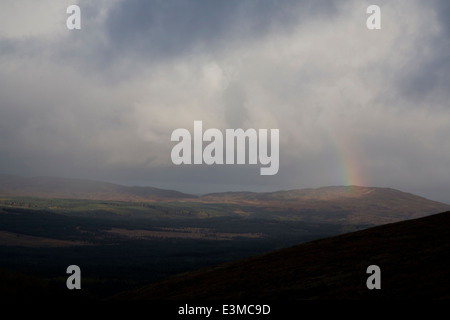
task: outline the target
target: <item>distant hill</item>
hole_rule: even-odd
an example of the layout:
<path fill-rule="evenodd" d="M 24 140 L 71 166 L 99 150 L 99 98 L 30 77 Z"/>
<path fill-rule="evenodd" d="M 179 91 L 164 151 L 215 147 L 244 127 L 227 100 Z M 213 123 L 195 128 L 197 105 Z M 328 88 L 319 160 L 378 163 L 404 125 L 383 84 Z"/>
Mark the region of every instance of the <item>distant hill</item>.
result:
<path fill-rule="evenodd" d="M 335 186 L 313 189 L 304 189 L 261 193 L 245 192 L 232 192 L 208 194 L 201 197 L 200 201 L 216 203 L 237 203 L 244 205 L 262 206 L 269 211 L 271 207 L 274 212 L 288 211 L 291 216 L 297 216 L 301 217 L 307 214 L 312 217 L 320 217 L 320 221 L 337 222 L 348 224 L 381 224 L 416 218 L 450 210 L 450 205 L 434 201 L 412 194 L 389 188 L 385 188 L 350 186 Z"/>
<path fill-rule="evenodd" d="M 290 221 L 299 221 L 348 225 L 377 225 L 421 217 L 450 210 L 450 205 L 430 200 L 419 196 L 388 188 L 349 186 L 324 187 L 315 189 L 305 189 L 271 192 L 228 192 L 208 194 L 200 197 L 171 190 L 166 190 L 150 187 L 132 187 L 109 183 L 89 180 L 48 177 L 23 177 L 8 175 L 0 175 L 0 197 L 11 197 L 24 196 L 29 197 L 75 199 L 124 201 L 133 202 L 183 202 L 176 205 L 176 212 L 191 212 L 190 217 L 224 216 L 274 219 Z M 161 208 L 166 216 L 175 209 Z"/>
<path fill-rule="evenodd" d="M 131 201 L 165 201 L 175 199 L 181 199 L 196 198 L 196 196 L 183 193 L 177 191 L 160 189 L 151 187 L 140 187 L 136 186 L 130 187 L 109 183 L 90 180 L 75 179 L 52 177 L 24 177 L 0 174 L 0 196 L 24 196 L 48 198 L 55 198 L 78 199 Z"/>
<path fill-rule="evenodd" d="M 302 244 L 270 253 L 242 260 L 172 277 L 167 280 L 113 297 L 114 299 L 181 300 L 236 300 L 245 299 L 249 301 L 261 299 L 272 300 L 311 299 L 450 299 L 450 211 L 423 218 L 395 223 Z M 381 290 L 369 290 L 366 286 L 366 281 L 369 276 L 366 272 L 368 265 L 378 265 L 381 270 Z"/>

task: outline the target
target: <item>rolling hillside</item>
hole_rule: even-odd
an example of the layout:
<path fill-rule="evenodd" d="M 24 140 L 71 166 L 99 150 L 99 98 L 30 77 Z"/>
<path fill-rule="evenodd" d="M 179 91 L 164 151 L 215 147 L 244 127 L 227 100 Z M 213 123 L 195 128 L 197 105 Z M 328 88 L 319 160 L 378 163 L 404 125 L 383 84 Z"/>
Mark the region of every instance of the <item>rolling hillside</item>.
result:
<path fill-rule="evenodd" d="M 412 194 L 389 188 L 385 188 L 350 186 L 333 186 L 313 189 L 303 189 L 262 193 L 244 192 L 234 192 L 210 194 L 200 197 L 202 201 L 214 203 L 234 203 L 257 206 L 276 212 L 287 212 L 290 217 L 309 215 L 310 218 L 318 217 L 320 221 L 337 222 L 348 224 L 371 224 L 375 225 L 394 222 L 421 217 L 450 210 L 450 205 L 434 201 Z"/>
<path fill-rule="evenodd" d="M 7 175 L 0 175 L 0 201 L 3 197 L 3 203 L 17 203 L 16 198 L 9 202 L 7 197 L 28 197 L 52 199 L 66 199 L 127 202 L 127 206 L 139 206 L 138 210 L 127 208 L 123 204 L 101 203 L 101 209 L 119 214 L 125 212 L 129 214 L 138 211 L 140 215 L 149 217 L 198 218 L 226 216 L 246 218 L 255 218 L 349 225 L 377 225 L 417 218 L 450 210 L 450 205 L 434 201 L 412 194 L 389 188 L 349 186 L 340 186 L 270 192 L 225 192 L 196 196 L 172 190 L 166 190 L 150 187 L 132 187 L 97 181 L 46 177 L 36 177 L 30 178 Z M 98 210 L 99 206 L 92 203 L 81 206 L 84 211 Z M 142 204 L 142 203 L 158 202 L 158 204 Z M 32 208 L 36 203 L 28 203 Z M 70 204 L 71 209 L 76 205 Z"/>
<path fill-rule="evenodd" d="M 136 186 L 132 187 L 124 186 L 116 184 L 90 180 L 75 179 L 52 177 L 24 177 L 0 174 L 0 196 L 20 196 L 50 198 L 80 199 L 99 200 L 134 201 L 166 201 L 174 199 L 178 199 L 195 198 L 195 196 L 171 190 L 167 190 L 150 187 L 140 187 Z"/>

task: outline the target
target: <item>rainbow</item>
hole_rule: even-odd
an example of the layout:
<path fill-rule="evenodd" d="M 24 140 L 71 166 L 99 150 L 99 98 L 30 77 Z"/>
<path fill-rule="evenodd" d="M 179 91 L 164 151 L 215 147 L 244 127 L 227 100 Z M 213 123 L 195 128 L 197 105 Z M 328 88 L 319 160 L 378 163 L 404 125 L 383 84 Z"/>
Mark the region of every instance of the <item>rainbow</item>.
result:
<path fill-rule="evenodd" d="M 368 186 L 363 167 L 364 162 L 359 145 L 352 135 L 347 134 L 343 135 L 335 135 L 330 136 L 334 150 L 333 154 L 335 155 L 336 171 L 335 179 L 339 182 L 340 185 L 349 186 Z"/>

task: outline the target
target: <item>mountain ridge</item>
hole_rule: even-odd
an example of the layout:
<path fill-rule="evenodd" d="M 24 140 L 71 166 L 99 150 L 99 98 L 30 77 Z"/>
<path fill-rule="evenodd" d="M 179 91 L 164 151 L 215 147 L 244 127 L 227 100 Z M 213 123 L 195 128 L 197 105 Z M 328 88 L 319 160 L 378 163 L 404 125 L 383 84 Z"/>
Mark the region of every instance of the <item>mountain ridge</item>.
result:
<path fill-rule="evenodd" d="M 208 215 L 207 209 L 220 207 L 221 215 L 235 216 L 237 215 L 314 222 L 324 222 L 348 224 L 366 224 L 375 225 L 416 218 L 450 210 L 450 205 L 431 200 L 409 193 L 390 188 L 351 186 L 337 186 L 314 188 L 285 190 L 272 192 L 232 192 L 212 193 L 201 196 L 192 195 L 172 190 L 159 189 L 153 187 L 125 186 L 101 181 L 64 178 L 46 177 L 24 177 L 0 174 L 0 197 L 27 197 L 94 200 L 107 201 L 122 201 L 138 203 L 153 202 L 172 204 L 189 213 L 192 208 L 204 208 L 201 216 Z"/>
<path fill-rule="evenodd" d="M 169 190 L 151 187 L 131 186 L 125 186 L 118 184 L 93 180 L 42 176 L 40 177 L 25 177 L 10 175 L 0 174 L 0 195 L 13 196 L 25 196 L 51 198 L 86 199 L 91 200 L 111 200 L 134 201 L 148 201 L 178 199 L 195 198 L 196 196 L 173 190 Z"/>
<path fill-rule="evenodd" d="M 387 187 L 373 187 L 350 185 L 346 186 L 342 185 L 338 186 L 325 186 L 314 188 L 297 188 L 266 192 L 242 191 L 234 191 L 216 192 L 197 195 L 187 193 L 171 189 L 165 189 L 148 186 L 126 186 L 121 184 L 89 179 L 68 178 L 48 176 L 39 176 L 27 177 L 0 173 L 0 194 L 9 195 L 21 195 L 18 193 L 25 193 L 31 197 L 33 192 L 40 194 L 51 193 L 56 189 L 63 192 L 78 191 L 70 189 L 82 188 L 87 189 L 83 192 L 97 192 L 113 190 L 113 191 L 128 192 L 144 196 L 153 193 L 160 195 L 168 194 L 167 198 L 191 198 L 200 199 L 204 201 L 217 200 L 220 198 L 232 198 L 236 201 L 267 200 L 281 200 L 285 201 L 300 200 L 333 200 L 339 198 L 358 198 L 363 194 L 367 194 L 382 190 L 410 195 L 438 203 L 444 203 L 438 201 L 430 200 L 424 197 L 411 193 Z M 39 191 L 35 190 L 38 187 L 42 189 Z M 89 199 L 94 199 L 91 195 Z"/>

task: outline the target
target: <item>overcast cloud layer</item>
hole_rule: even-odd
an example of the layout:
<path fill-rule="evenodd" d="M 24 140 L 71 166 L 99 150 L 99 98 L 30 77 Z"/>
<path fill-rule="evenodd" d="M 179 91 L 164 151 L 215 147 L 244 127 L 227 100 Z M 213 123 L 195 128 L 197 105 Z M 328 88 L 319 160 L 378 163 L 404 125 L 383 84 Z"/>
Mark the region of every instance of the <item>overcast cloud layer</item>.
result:
<path fill-rule="evenodd" d="M 366 8 L 374 1 L 208 1 L 149 1 L 145 0 L 85 1 L 18 0 L 0 2 L 0 172 L 32 176 L 45 175 L 96 179 L 126 184 L 150 185 L 195 193 L 234 190 L 272 190 L 314 187 L 352 183 L 369 186 L 392 187 L 450 203 L 450 22 L 450 6 L 448 1 L 378 1 L 382 16 L 382 30 L 366 29 Z M 276 176 L 259 176 L 259 166 L 174 166 L 170 159 L 172 131 L 177 128 L 193 129 L 193 120 L 202 120 L 204 128 L 280 128 L 280 170 Z M 74 2 L 81 6 L 82 30 L 69 31 L 66 27 L 66 7 Z"/>

